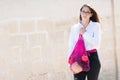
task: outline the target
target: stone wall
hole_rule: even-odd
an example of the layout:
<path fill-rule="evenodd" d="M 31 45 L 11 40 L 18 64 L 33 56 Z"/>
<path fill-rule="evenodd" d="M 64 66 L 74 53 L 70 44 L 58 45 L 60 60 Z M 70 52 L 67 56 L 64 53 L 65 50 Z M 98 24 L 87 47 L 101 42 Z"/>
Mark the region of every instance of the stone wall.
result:
<path fill-rule="evenodd" d="M 73 80 L 73 78 L 72 73 L 71 73 L 67 64 L 68 42 L 69 34 L 71 26 L 77 23 L 78 21 L 79 13 L 79 9 L 84 3 L 88 3 L 93 7 L 94 7 L 99 14 L 101 20 L 102 36 L 102 41 L 101 46 L 99 50 L 99 55 L 101 62 L 102 67 L 101 70 L 99 78 L 101 80 L 119 80 L 120 78 L 119 73 L 120 75 L 120 69 L 119 71 L 120 64 L 119 60 L 120 56 L 119 52 L 120 48 L 119 47 L 120 43 L 119 41 L 120 39 L 118 34 L 120 33 L 120 13 L 118 9 L 118 5 L 120 4 L 120 0 L 113 0 L 115 1 L 110 0 L 106 1 L 102 0 L 94 1 L 78 1 L 80 0 L 75 1 L 69 0 L 70 1 L 64 0 L 53 0 L 49 1 L 45 0 L 44 1 L 40 0 L 19 0 L 17 1 L 13 0 L 9 1 L 7 0 L 3 0 L 5 1 L 0 1 L 0 13 L 0 67 L 0 80 L 57 80 Z"/>

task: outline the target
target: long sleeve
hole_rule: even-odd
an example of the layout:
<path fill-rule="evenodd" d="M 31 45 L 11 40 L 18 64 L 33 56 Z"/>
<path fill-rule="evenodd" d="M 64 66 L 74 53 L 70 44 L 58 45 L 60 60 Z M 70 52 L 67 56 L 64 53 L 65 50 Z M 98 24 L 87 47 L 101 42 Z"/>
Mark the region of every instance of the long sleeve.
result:
<path fill-rule="evenodd" d="M 88 42 L 89 45 L 92 45 L 92 47 L 98 49 L 100 45 L 101 39 L 101 30 L 99 22 L 98 24 L 97 22 L 95 26 L 94 24 L 94 27 L 92 26 L 90 26 L 94 28 L 93 29 L 92 32 L 93 30 L 92 35 L 88 32 L 86 31 L 83 35 L 84 39 Z"/>
<path fill-rule="evenodd" d="M 75 38 L 75 32 L 73 27 L 72 27 L 70 32 L 69 41 L 69 46 L 68 57 L 68 59 L 73 50 L 76 43 Z"/>

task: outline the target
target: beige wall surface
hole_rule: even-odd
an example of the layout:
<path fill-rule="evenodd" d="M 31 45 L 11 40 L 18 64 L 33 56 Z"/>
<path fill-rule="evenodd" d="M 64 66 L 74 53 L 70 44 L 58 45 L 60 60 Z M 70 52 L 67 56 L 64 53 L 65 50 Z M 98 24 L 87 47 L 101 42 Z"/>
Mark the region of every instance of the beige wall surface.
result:
<path fill-rule="evenodd" d="M 102 36 L 102 40 L 100 49 L 98 50 L 101 63 L 102 66 L 99 78 L 99 80 L 120 80 L 120 56 L 119 52 L 120 48 L 120 35 L 119 37 L 120 31 L 120 14 L 119 7 L 120 1 L 118 0 L 91 0 L 93 1 L 87 0 L 74 0 L 76 1 L 70 0 L 17 0 L 0 0 L 0 80 L 73 80 L 73 76 L 69 69 L 67 61 L 68 49 L 68 40 L 71 26 L 77 23 L 78 23 L 79 11 L 80 7 L 84 4 L 86 3 L 92 6 L 98 13 L 100 17 L 101 22 Z"/>

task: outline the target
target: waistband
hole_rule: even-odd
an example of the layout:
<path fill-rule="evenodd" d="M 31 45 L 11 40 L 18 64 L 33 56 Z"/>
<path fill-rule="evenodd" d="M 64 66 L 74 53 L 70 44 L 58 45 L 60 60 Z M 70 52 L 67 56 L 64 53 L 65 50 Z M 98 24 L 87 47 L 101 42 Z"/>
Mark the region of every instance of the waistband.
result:
<path fill-rule="evenodd" d="M 97 52 L 97 49 L 93 49 L 92 50 L 88 50 L 86 51 L 90 53 Z"/>

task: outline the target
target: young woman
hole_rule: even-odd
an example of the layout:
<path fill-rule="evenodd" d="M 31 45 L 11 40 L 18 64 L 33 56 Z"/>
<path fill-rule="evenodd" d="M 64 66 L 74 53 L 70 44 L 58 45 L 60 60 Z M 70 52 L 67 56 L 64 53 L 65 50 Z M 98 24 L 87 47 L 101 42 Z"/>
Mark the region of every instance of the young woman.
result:
<path fill-rule="evenodd" d="M 101 32 L 100 25 L 99 21 L 98 16 L 95 10 L 88 5 L 86 4 L 82 6 L 80 10 L 80 21 L 79 23 L 74 25 L 71 29 L 69 41 L 69 54 L 68 58 L 72 52 L 77 41 L 80 33 L 81 34 L 82 34 L 84 41 L 86 49 L 89 54 L 90 66 L 90 70 L 87 72 L 83 72 L 85 71 L 75 74 L 74 75 L 74 80 L 85 80 L 86 76 L 88 80 L 98 80 L 98 77 L 100 70 L 101 65 L 99 59 L 97 51 L 98 47 L 99 49 L 101 38 Z"/>

